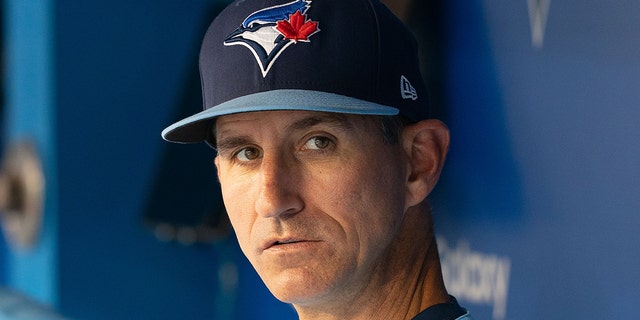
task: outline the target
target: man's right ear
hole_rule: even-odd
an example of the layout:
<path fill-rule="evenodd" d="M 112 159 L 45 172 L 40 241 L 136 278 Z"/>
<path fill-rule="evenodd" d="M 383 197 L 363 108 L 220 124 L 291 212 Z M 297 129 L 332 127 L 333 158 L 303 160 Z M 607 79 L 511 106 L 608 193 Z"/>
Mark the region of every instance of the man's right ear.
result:
<path fill-rule="evenodd" d="M 432 191 L 438 180 L 444 164 L 448 150 L 450 137 L 448 129 L 445 124 L 438 120 L 432 119 L 428 119 L 405 127 L 402 134 L 402 144 L 408 160 L 408 167 L 406 181 L 407 185 L 406 204 L 407 208 L 421 203 Z"/>
<path fill-rule="evenodd" d="M 220 171 L 220 158 L 217 154 L 214 159 L 214 164 L 215 166 L 218 179 L 219 179 Z"/>

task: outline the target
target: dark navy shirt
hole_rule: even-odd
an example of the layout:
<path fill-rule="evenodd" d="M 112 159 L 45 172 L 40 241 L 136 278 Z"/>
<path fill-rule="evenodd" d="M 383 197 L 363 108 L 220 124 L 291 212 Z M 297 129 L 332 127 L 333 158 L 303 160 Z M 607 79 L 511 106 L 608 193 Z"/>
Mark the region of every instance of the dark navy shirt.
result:
<path fill-rule="evenodd" d="M 451 300 L 447 303 L 438 304 L 430 307 L 417 315 L 412 320 L 453 320 L 472 319 L 468 313 L 465 309 L 459 306 L 456 299 L 452 296 L 450 296 Z"/>

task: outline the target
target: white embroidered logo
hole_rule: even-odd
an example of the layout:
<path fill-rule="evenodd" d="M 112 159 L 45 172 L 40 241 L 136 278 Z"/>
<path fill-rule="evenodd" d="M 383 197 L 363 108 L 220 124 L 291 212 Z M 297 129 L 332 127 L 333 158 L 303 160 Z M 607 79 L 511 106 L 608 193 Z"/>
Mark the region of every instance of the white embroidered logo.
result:
<path fill-rule="evenodd" d="M 416 100 L 418 97 L 417 93 L 414 87 L 413 87 L 405 76 L 401 76 L 400 81 L 400 83 L 401 95 L 403 99 L 409 99 Z"/>

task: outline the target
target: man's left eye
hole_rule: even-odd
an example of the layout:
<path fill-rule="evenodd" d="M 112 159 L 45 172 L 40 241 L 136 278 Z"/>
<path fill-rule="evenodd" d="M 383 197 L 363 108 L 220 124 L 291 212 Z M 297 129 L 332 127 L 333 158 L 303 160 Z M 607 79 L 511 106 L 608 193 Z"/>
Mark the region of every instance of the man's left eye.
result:
<path fill-rule="evenodd" d="M 318 150 L 327 148 L 331 143 L 332 142 L 329 138 L 320 136 L 316 136 L 311 138 L 305 143 L 304 147 L 305 149 Z"/>

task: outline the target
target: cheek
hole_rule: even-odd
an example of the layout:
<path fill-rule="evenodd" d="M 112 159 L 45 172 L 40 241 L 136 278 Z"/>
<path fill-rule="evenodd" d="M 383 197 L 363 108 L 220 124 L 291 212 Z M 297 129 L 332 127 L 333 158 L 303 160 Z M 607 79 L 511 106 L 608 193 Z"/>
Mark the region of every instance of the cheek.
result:
<path fill-rule="evenodd" d="M 222 196 L 226 211 L 241 248 L 245 251 L 245 249 L 248 245 L 250 240 L 250 231 L 256 217 L 250 213 L 253 211 L 251 209 L 248 186 L 237 182 L 243 180 L 239 179 L 234 179 L 230 180 L 226 179 L 224 174 L 219 175 L 219 179 L 221 186 Z"/>
<path fill-rule="evenodd" d="M 404 212 L 402 175 L 398 175 L 397 171 L 383 165 L 371 166 L 371 162 L 365 165 L 340 171 L 341 174 L 332 175 L 330 179 L 326 179 L 321 185 L 324 190 L 324 198 L 332 207 L 322 210 L 330 213 L 344 231 L 349 246 L 356 248 L 360 260 L 365 259 L 373 251 L 378 251 L 386 246 L 390 239 L 394 237 L 402 220 Z M 393 165 L 393 162 L 386 162 L 387 165 Z"/>

